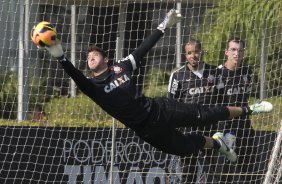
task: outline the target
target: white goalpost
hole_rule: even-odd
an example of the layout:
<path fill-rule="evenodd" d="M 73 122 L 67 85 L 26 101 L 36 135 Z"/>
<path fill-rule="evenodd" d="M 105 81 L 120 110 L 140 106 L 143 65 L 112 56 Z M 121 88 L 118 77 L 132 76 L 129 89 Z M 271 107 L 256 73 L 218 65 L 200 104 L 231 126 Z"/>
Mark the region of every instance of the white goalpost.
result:
<path fill-rule="evenodd" d="M 189 1 L 175 0 L 87 0 L 1 0 L 0 5 L 0 30 L 2 34 L 0 44 L 0 183 L 112 183 L 119 184 L 142 183 L 146 184 L 207 183 L 244 183 L 265 184 L 282 182 L 281 146 L 282 88 L 282 54 L 281 50 L 282 36 L 282 3 L 278 0 L 269 2 L 226 0 L 193 0 Z M 254 103 L 257 99 L 270 101 L 274 106 L 273 112 L 251 116 L 251 127 L 245 127 L 244 132 L 255 132 L 242 134 L 240 147 L 235 147 L 241 160 L 233 164 L 215 152 L 203 152 L 198 155 L 183 157 L 163 153 L 142 140 L 132 131 L 106 113 L 97 105 L 79 91 L 75 84 L 63 70 L 58 62 L 43 50 L 39 50 L 31 41 L 30 31 L 33 26 L 42 21 L 49 21 L 56 29 L 66 55 L 74 65 L 87 76 L 92 76 L 86 64 L 86 49 L 93 42 L 106 51 L 111 62 L 127 56 L 157 27 L 171 7 L 180 10 L 183 17 L 182 21 L 168 30 L 143 60 L 144 65 L 134 73 L 133 79 L 137 84 L 139 92 L 151 97 L 167 96 L 170 73 L 185 65 L 183 45 L 191 38 L 200 40 L 204 51 L 204 61 L 217 67 L 225 62 L 225 44 L 228 38 L 235 35 L 245 39 L 246 47 L 243 64 L 253 71 L 249 103 Z M 198 133 L 207 135 L 216 130 L 211 127 L 192 129 L 178 129 L 184 133 Z M 244 95 L 245 91 L 241 87 L 234 83 L 237 95 Z M 219 131 L 229 131 L 228 122 L 221 122 L 222 127 Z M 194 88 L 195 94 L 202 91 Z M 241 131 L 242 127 L 238 126 L 236 130 Z M 233 105 L 232 101 L 224 105 Z M 243 118 L 242 122 L 248 122 Z"/>

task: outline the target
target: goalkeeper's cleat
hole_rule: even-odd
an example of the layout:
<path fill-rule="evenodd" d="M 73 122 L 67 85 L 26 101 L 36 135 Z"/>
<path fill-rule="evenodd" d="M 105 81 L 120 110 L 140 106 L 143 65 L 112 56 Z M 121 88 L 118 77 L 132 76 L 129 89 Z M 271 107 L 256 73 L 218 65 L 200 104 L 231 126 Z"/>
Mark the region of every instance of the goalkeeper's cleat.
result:
<path fill-rule="evenodd" d="M 270 102 L 264 101 L 257 101 L 259 102 L 254 103 L 256 104 L 250 105 L 250 109 L 252 112 L 252 114 L 256 114 L 260 113 L 271 112 L 273 110 L 273 106 Z"/>
<path fill-rule="evenodd" d="M 237 155 L 234 150 L 227 145 L 225 141 L 225 138 L 223 134 L 224 133 L 218 132 L 216 133 L 211 137 L 219 143 L 220 147 L 220 148 L 217 150 L 221 153 L 231 162 L 236 162 L 237 158 Z"/>
<path fill-rule="evenodd" d="M 228 147 L 233 149 L 234 151 L 236 147 L 236 137 L 233 132 L 229 132 L 224 135 L 225 140 L 224 138 L 226 145 L 227 143 Z"/>
<path fill-rule="evenodd" d="M 178 10 L 171 9 L 167 14 L 165 18 L 161 24 L 156 28 L 160 30 L 163 32 L 164 32 L 166 28 L 168 28 L 172 27 L 175 23 L 180 22 L 180 21 L 182 17 L 180 11 Z"/>

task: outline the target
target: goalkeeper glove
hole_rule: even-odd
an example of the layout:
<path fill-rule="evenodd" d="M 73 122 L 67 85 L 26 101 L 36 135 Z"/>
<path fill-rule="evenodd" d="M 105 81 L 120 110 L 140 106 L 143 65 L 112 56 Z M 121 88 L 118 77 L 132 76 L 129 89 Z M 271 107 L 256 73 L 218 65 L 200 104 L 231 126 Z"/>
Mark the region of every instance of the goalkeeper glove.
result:
<path fill-rule="evenodd" d="M 42 47 L 38 46 L 38 48 L 42 49 L 46 49 L 54 58 L 60 59 L 64 58 L 64 52 L 62 48 L 61 41 L 57 39 L 54 45 Z"/>
<path fill-rule="evenodd" d="M 164 20 L 163 21 L 157 28 L 157 29 L 161 30 L 164 34 L 165 29 L 168 28 L 172 27 L 175 23 L 180 22 L 180 21 L 182 17 L 180 11 L 178 10 L 171 9 L 167 14 Z"/>

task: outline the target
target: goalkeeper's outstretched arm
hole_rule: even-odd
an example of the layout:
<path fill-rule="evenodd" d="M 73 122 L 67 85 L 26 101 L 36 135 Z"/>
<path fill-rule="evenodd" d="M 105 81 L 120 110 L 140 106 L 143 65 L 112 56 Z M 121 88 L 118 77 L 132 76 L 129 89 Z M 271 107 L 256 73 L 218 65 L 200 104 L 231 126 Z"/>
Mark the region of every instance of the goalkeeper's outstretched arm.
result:
<path fill-rule="evenodd" d="M 89 96 L 90 95 L 93 93 L 93 89 L 91 88 L 92 84 L 91 83 L 83 73 L 79 70 L 64 56 L 64 52 L 62 48 L 62 46 L 60 40 L 56 40 L 56 44 L 45 48 L 54 58 L 58 59 L 58 60 L 66 73 L 72 78 L 77 85 L 80 90 L 84 93 Z"/>
<path fill-rule="evenodd" d="M 171 27 L 176 23 L 180 21 L 182 17 L 179 11 L 177 10 L 171 9 L 167 14 L 164 20 L 163 21 L 152 34 L 145 39 L 141 44 L 132 54 L 136 62 L 138 68 L 139 65 L 140 67 L 140 62 L 145 55 L 157 42 L 163 35 L 166 29 Z"/>

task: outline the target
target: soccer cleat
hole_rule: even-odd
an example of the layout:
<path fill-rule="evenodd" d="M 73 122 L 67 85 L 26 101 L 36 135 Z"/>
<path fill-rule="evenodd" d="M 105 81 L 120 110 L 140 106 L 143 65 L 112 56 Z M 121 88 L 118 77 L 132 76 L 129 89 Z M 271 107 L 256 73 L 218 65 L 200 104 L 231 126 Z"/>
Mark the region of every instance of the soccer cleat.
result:
<path fill-rule="evenodd" d="M 227 143 L 228 147 L 234 150 L 235 150 L 236 146 L 236 137 L 233 132 L 229 132 L 224 135 L 225 140 L 224 138 L 226 145 Z"/>
<path fill-rule="evenodd" d="M 223 134 L 224 133 L 218 132 L 216 133 L 211 137 L 215 140 L 220 144 L 220 148 L 217 150 L 221 153 L 226 156 L 227 159 L 231 162 L 236 162 L 237 158 L 237 155 L 234 150 L 227 145 L 225 141 L 225 138 Z"/>
<path fill-rule="evenodd" d="M 252 114 L 256 114 L 261 113 L 269 112 L 273 110 L 273 106 L 270 102 L 264 101 L 257 101 L 259 102 L 254 103 L 256 104 L 250 105 L 250 109 L 252 112 Z"/>
<path fill-rule="evenodd" d="M 176 23 L 180 21 L 182 17 L 180 12 L 178 11 L 180 10 L 177 10 L 171 9 L 167 14 L 165 18 L 161 24 L 156 28 L 160 30 L 161 30 L 163 33 L 166 28 L 170 28 L 172 26 Z"/>

